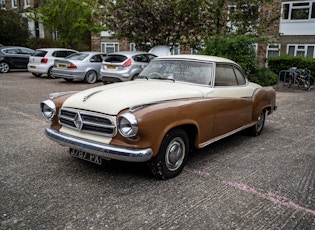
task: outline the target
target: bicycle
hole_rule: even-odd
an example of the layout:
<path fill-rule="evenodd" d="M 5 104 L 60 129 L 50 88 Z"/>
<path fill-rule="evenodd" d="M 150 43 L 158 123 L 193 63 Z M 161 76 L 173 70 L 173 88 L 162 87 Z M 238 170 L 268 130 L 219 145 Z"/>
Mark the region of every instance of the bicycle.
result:
<path fill-rule="evenodd" d="M 294 72 L 291 75 L 290 73 L 290 78 L 288 84 L 288 88 L 289 88 L 294 85 L 297 85 L 298 89 L 301 85 L 302 86 L 304 90 L 308 90 L 312 89 L 315 85 L 315 80 L 313 76 L 311 75 L 311 71 L 307 68 L 303 69 L 291 68 L 290 70 Z"/>

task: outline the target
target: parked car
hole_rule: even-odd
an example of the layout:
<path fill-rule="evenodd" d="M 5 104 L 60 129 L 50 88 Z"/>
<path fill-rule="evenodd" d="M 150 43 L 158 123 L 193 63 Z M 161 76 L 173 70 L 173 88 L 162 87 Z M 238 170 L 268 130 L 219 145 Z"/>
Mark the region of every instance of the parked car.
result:
<path fill-rule="evenodd" d="M 105 84 L 107 77 L 113 78 L 117 81 L 122 81 L 133 80 L 143 69 L 153 59 L 157 57 L 156 55 L 150 53 L 138 51 L 126 51 L 124 52 L 119 52 L 113 53 L 108 55 L 106 59 L 104 60 L 103 65 L 100 71 L 102 77 L 106 77 L 102 80 Z"/>
<path fill-rule="evenodd" d="M 51 76 L 51 71 L 53 67 L 55 59 L 58 58 L 64 58 L 74 53 L 78 52 L 78 51 L 70 49 L 62 48 L 43 48 L 39 49 L 36 49 L 34 53 L 29 57 L 29 62 L 27 66 L 28 71 L 32 73 L 34 76 L 39 77 L 43 74 L 47 74 L 47 76 L 53 78 L 52 74 Z"/>
<path fill-rule="evenodd" d="M 27 65 L 29 61 L 29 56 L 34 53 L 34 50 L 29 48 L 16 46 L 0 46 L 0 73 L 6 73 L 10 71 L 12 69 L 27 69 Z"/>
<path fill-rule="evenodd" d="M 138 79 L 100 86 L 79 92 L 59 93 L 51 94 L 49 99 L 42 102 L 40 106 L 43 116 L 52 123 L 45 131 L 49 138 L 64 146 L 70 147 L 70 155 L 96 163 L 101 164 L 103 159 L 113 159 L 134 162 L 147 162 L 155 176 L 162 179 L 167 179 L 177 176 L 182 170 L 189 154 L 192 150 L 202 148 L 212 143 L 242 130 L 246 130 L 250 135 L 257 136 L 262 132 L 265 122 L 266 115 L 272 114 L 276 107 L 276 91 L 271 87 L 262 87 L 257 84 L 249 82 L 238 64 L 228 59 L 210 56 L 188 55 L 178 55 L 154 58 L 144 70 Z"/>
<path fill-rule="evenodd" d="M 83 80 L 87 83 L 92 84 L 99 80 L 100 80 L 100 71 L 102 64 L 103 60 L 106 56 L 106 53 L 96 52 L 79 52 L 71 55 L 63 59 L 56 59 L 55 62 L 54 67 L 52 70 L 52 74 L 53 78 L 62 78 L 68 81 L 79 80 Z"/>

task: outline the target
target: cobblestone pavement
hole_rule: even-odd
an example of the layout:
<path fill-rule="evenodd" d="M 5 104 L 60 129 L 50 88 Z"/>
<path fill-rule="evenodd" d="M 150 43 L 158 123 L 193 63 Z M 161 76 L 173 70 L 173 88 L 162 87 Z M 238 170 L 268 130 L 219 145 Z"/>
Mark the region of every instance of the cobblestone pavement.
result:
<path fill-rule="evenodd" d="M 215 143 L 191 155 L 188 162 L 181 175 L 171 180 L 161 181 L 154 179 L 144 165 L 139 164 L 111 161 L 99 166 L 70 157 L 67 149 L 47 139 L 44 135 L 44 128 L 48 125 L 40 115 L 39 103 L 47 97 L 48 93 L 64 91 L 81 90 L 92 86 L 79 82 L 66 82 L 61 79 L 36 78 L 26 72 L 14 72 L 0 75 L 0 229 L 286 229 L 315 229 L 315 91 L 289 90 L 281 89 L 277 94 L 278 110 L 268 118 L 262 135 L 255 137 L 249 137 L 240 133 Z"/>

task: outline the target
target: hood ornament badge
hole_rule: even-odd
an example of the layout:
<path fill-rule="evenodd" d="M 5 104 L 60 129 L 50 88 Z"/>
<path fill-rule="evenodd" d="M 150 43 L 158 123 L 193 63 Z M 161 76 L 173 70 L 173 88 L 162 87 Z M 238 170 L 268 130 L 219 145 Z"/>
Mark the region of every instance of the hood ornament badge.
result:
<path fill-rule="evenodd" d="M 96 91 L 84 96 L 83 98 L 83 102 L 85 102 L 92 96 L 104 90 L 98 90 L 100 91 Z"/>

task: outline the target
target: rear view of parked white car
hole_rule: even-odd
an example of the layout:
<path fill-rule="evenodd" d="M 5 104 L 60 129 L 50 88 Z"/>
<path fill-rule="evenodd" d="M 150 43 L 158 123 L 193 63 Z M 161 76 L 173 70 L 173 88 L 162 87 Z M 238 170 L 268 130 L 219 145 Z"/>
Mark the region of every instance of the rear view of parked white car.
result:
<path fill-rule="evenodd" d="M 51 76 L 51 71 L 53 67 L 55 59 L 58 58 L 64 58 L 74 53 L 78 52 L 78 51 L 70 49 L 60 48 L 41 48 L 41 49 L 34 50 L 36 51 L 29 57 L 29 62 L 27 67 L 28 71 L 32 73 L 34 76 L 39 77 L 44 74 L 47 74 L 48 77 L 53 78 L 52 74 Z"/>

